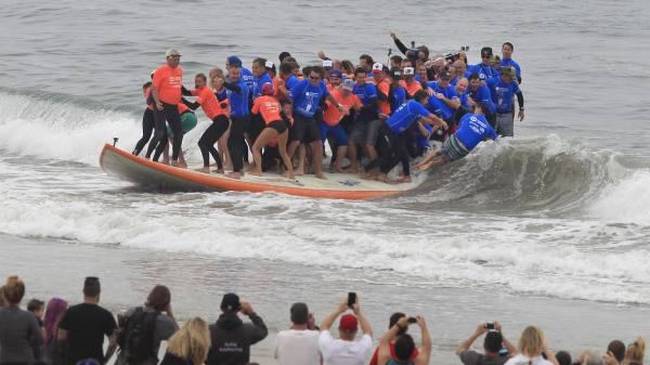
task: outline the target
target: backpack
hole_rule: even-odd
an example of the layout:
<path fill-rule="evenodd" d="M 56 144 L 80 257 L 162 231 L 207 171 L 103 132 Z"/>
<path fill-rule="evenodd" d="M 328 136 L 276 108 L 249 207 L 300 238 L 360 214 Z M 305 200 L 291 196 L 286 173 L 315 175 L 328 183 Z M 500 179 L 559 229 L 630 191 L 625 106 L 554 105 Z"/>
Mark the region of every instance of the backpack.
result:
<path fill-rule="evenodd" d="M 154 351 L 154 334 L 157 317 L 160 313 L 156 311 L 146 311 L 141 307 L 137 307 L 132 315 L 127 319 L 125 328 L 118 341 L 121 349 L 125 352 L 127 364 L 139 364 L 150 358 L 157 358 L 157 354 Z"/>

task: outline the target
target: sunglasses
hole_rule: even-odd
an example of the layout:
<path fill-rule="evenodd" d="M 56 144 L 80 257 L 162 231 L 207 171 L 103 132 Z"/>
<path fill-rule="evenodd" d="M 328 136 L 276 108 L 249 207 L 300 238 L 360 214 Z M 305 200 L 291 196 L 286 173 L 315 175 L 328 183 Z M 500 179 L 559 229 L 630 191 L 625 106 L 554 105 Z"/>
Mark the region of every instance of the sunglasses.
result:
<path fill-rule="evenodd" d="M 320 78 L 320 76 L 315 76 L 311 75 L 310 74 L 309 79 L 314 80 L 319 80 Z"/>

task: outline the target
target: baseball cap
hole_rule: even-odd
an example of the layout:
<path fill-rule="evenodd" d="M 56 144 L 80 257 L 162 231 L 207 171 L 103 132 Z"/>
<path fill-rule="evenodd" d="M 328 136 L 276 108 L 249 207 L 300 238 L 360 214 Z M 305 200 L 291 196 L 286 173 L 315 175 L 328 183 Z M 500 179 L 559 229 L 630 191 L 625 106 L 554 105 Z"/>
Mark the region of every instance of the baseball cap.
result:
<path fill-rule="evenodd" d="M 272 69 L 274 67 L 274 63 L 272 61 L 268 60 L 265 63 L 265 68 L 270 69 Z"/>
<path fill-rule="evenodd" d="M 493 53 L 493 51 L 491 47 L 483 47 L 481 50 L 481 57 L 492 57 Z"/>
<path fill-rule="evenodd" d="M 268 83 L 264 83 L 262 87 L 262 94 L 265 95 L 273 95 L 274 91 L 273 86 L 271 83 L 267 82 Z"/>
<path fill-rule="evenodd" d="M 401 79 L 402 73 L 401 69 L 397 68 L 393 68 L 390 73 L 392 78 L 397 80 Z"/>
<path fill-rule="evenodd" d="M 328 72 L 328 76 L 332 77 L 341 78 L 342 78 L 342 72 L 339 70 L 333 69 Z"/>
<path fill-rule="evenodd" d="M 354 315 L 350 314 L 346 314 L 341 317 L 339 324 L 339 329 L 348 332 L 356 332 L 358 328 L 358 321 L 356 317 Z"/>
<path fill-rule="evenodd" d="M 333 67 L 333 63 L 332 60 L 323 60 L 322 65 L 322 67 L 326 68 L 330 68 Z"/>
<path fill-rule="evenodd" d="M 347 90 L 352 91 L 354 87 L 354 81 L 351 79 L 345 79 L 342 84 L 342 88 Z"/>
<path fill-rule="evenodd" d="M 223 296 L 223 298 L 221 304 L 221 309 L 224 311 L 236 311 L 240 309 L 241 307 L 239 296 L 233 293 L 228 293 Z"/>
<path fill-rule="evenodd" d="M 384 68 L 384 66 L 380 63 L 374 63 L 372 69 L 372 73 L 378 73 L 383 72 Z"/>
<path fill-rule="evenodd" d="M 229 56 L 227 59 L 228 64 L 232 66 L 242 67 L 242 62 L 240 58 L 236 56 Z"/>
<path fill-rule="evenodd" d="M 181 53 L 176 49 L 171 48 L 173 49 L 168 49 L 165 54 L 166 57 L 177 56 L 181 56 Z"/>
<path fill-rule="evenodd" d="M 403 75 L 414 75 L 415 70 L 414 69 L 413 67 L 405 67 L 403 70 Z"/>

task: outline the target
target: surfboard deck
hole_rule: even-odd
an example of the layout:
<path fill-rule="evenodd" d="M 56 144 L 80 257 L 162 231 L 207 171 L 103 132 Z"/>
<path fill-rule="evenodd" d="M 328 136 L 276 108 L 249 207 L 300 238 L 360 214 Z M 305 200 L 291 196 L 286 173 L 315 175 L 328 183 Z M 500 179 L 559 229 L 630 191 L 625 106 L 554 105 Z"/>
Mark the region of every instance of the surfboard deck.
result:
<path fill-rule="evenodd" d="M 294 179 L 289 179 L 274 173 L 266 173 L 262 176 L 257 176 L 246 174 L 240 179 L 233 179 L 221 174 L 200 172 L 191 168 L 186 169 L 155 162 L 144 158 L 133 155 L 129 152 L 105 143 L 100 156 L 100 166 L 108 174 L 133 183 L 141 187 L 163 191 L 240 191 L 257 193 L 262 192 L 271 192 L 311 198 L 343 199 L 350 200 L 363 200 L 383 198 L 397 195 L 413 189 L 420 185 L 424 180 L 425 176 L 418 174 L 413 174 L 413 182 L 393 185 L 381 182 L 361 179 L 358 175 L 334 173 L 326 173 L 326 179 L 319 179 L 312 175 L 299 176 Z"/>

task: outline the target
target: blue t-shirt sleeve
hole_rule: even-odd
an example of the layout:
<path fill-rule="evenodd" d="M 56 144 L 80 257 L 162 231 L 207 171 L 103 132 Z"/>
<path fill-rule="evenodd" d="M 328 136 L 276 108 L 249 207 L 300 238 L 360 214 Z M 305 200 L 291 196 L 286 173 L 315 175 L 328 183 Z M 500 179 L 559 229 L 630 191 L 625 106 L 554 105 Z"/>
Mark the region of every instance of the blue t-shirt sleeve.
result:
<path fill-rule="evenodd" d="M 305 80 L 298 82 L 290 89 L 290 93 L 289 97 L 294 101 L 294 103 L 298 100 L 303 93 L 306 85 L 306 80 Z"/>
<path fill-rule="evenodd" d="M 419 116 L 417 117 L 426 117 L 430 115 L 431 113 L 420 103 L 416 101 L 413 101 L 415 106 L 415 110 L 411 109 Z"/>
<path fill-rule="evenodd" d="M 377 97 L 377 89 L 374 85 L 368 84 L 366 87 L 366 91 L 368 99 L 376 99 Z"/>
<path fill-rule="evenodd" d="M 323 82 L 320 83 L 321 94 L 321 98 L 325 98 L 329 96 L 330 94 L 325 83 Z"/>
<path fill-rule="evenodd" d="M 448 90 L 448 99 L 452 99 L 458 97 L 458 94 L 456 92 L 454 87 L 449 87 Z"/>

